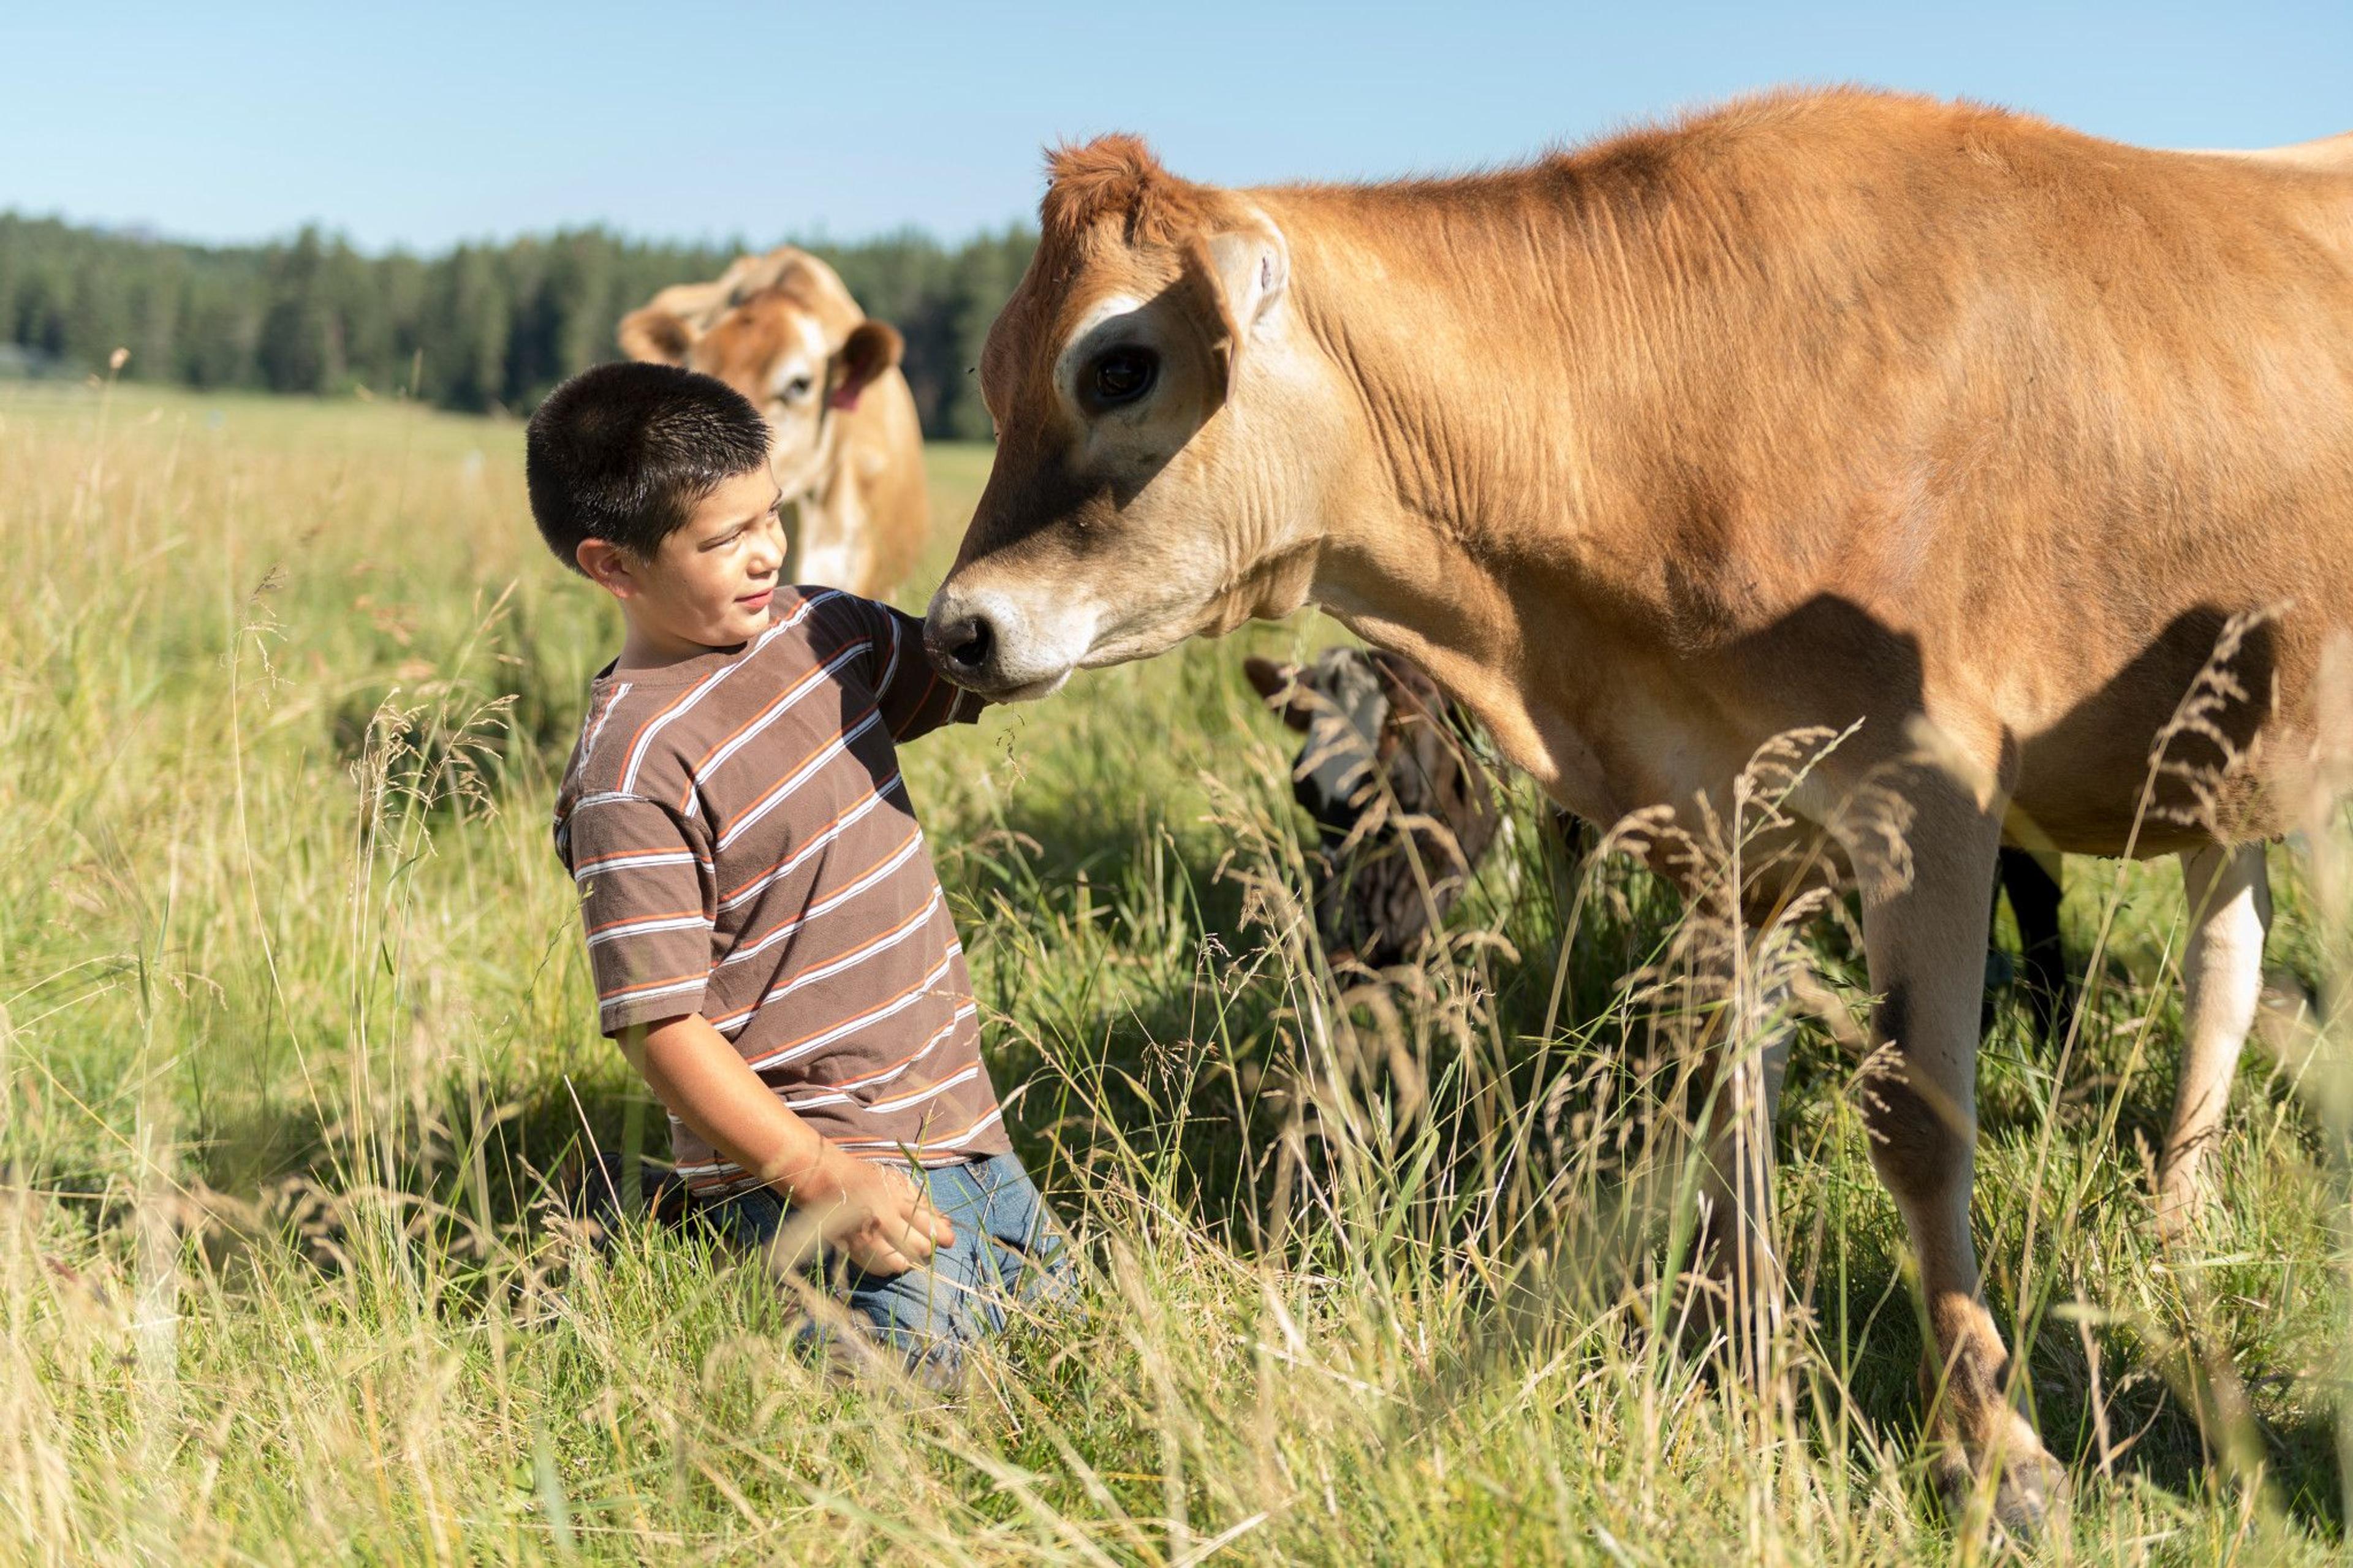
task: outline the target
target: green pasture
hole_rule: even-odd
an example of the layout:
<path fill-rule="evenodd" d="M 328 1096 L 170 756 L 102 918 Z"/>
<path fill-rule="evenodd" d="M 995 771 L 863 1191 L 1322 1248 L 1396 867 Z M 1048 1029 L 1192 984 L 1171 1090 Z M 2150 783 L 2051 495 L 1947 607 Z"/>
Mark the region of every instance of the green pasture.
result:
<path fill-rule="evenodd" d="M 0 383 L 0 1560 L 30 1563 L 1878 1563 L 1981 1562 L 2009 1552 L 1930 1495 L 1901 1226 L 1867 1164 L 1853 1062 L 1823 1033 L 1801 1034 L 1780 1136 L 1779 1226 L 1800 1306 L 1763 1389 L 1722 1379 L 1681 1344 L 1672 1281 L 1689 1164 L 1676 1155 L 1679 915 L 1646 873 L 1613 859 L 1578 880 L 1548 845 L 1533 799 L 1429 963 L 1378 988 L 1329 973 L 1303 931 L 1286 740 L 1239 679 L 1241 653 L 1307 650 L 1342 633 L 1310 617 L 1075 680 L 1065 694 L 911 746 L 905 765 L 972 958 L 992 1065 L 1021 1149 L 1082 1242 L 1087 1310 L 990 1351 L 961 1398 L 828 1379 L 793 1351 L 788 1294 L 693 1234 L 629 1233 L 601 1257 L 547 1217 L 547 1173 L 650 1120 L 619 1054 L 595 1035 L 571 893 L 547 844 L 546 803 L 616 622 L 537 542 L 522 495 L 519 426 L 396 405 Z M 2147 1186 L 2150 1149 L 2170 1105 L 2182 901 L 2173 868 L 2075 862 L 2066 910 L 2071 952 L 2099 950 L 2089 1012 L 2064 1067 L 2005 1004 L 1986 1053 L 1977 1223 L 1997 1312 L 2031 1365 L 2039 1422 L 2075 1479 L 2073 1508 L 2037 1559 L 2098 1563 L 2343 1563 L 2353 1380 L 2343 1050 L 2287 1019 L 2249 1047 L 2219 1163 L 2221 1205 L 2194 1243 L 2160 1245 Z M 2331 998 L 2343 942 L 2325 844 L 2276 850 L 2278 989 Z M 938 534 L 911 608 L 944 571 L 987 469 L 987 447 L 932 449 Z M 1827 921 L 1817 957 L 1852 983 L 1853 945 Z"/>

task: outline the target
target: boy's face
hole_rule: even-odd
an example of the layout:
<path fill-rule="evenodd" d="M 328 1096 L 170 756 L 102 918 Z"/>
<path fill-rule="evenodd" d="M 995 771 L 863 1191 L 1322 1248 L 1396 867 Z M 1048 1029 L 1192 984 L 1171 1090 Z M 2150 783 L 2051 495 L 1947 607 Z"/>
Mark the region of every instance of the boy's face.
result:
<path fill-rule="evenodd" d="M 576 554 L 582 570 L 618 598 L 629 625 L 630 651 L 638 656 L 675 658 L 744 643 L 768 626 L 770 605 L 787 549 L 779 511 L 782 495 L 765 464 L 723 481 L 696 506 L 686 523 L 665 538 L 650 561 L 598 540 L 583 541 Z"/>

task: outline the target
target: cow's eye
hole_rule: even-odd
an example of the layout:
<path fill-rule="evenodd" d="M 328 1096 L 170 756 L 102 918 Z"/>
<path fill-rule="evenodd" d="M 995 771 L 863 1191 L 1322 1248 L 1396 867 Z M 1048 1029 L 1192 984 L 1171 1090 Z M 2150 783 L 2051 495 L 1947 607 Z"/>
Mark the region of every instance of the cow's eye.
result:
<path fill-rule="evenodd" d="M 1145 395 L 1155 381 L 1159 357 L 1150 349 L 1129 345 L 1112 348 L 1096 358 L 1090 370 L 1089 387 L 1094 404 L 1106 407 L 1133 402 Z"/>

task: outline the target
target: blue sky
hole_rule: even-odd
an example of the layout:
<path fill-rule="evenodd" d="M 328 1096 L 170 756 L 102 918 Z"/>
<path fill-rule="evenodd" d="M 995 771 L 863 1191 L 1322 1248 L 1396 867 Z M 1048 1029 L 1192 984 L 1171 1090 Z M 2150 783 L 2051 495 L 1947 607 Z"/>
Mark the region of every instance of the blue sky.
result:
<path fill-rule="evenodd" d="M 1187 5 L 731 5 L 683 0 L 659 5 L 158 5 L 0 0 L 0 205 L 208 239 L 254 239 L 316 221 L 368 247 L 423 247 L 593 221 L 660 237 L 861 236 L 913 223 L 953 238 L 1033 209 L 1043 142 L 1118 128 L 1145 132 L 1178 173 L 1223 183 L 1385 175 L 1496 163 L 1639 118 L 1779 81 L 1853 80 L 2016 104 L 2117 139 L 2176 145 L 2258 145 L 2353 129 L 2353 3 L 1881 5 L 1497 4 L 1304 5 L 1205 0 Z"/>

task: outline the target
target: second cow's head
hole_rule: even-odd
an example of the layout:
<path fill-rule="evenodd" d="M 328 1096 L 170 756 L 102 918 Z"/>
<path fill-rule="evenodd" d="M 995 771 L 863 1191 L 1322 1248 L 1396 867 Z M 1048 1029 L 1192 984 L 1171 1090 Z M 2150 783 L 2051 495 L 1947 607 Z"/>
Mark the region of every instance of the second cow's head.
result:
<path fill-rule="evenodd" d="M 805 494 L 818 483 L 828 457 L 827 429 L 833 416 L 855 408 L 863 391 L 901 362 L 903 342 L 894 328 L 867 319 L 830 266 L 795 247 L 783 247 L 762 257 L 743 256 L 716 281 L 668 288 L 620 321 L 618 344 L 633 359 L 678 364 L 715 377 L 740 392 L 760 410 L 772 430 L 771 466 L 787 498 Z"/>
<path fill-rule="evenodd" d="M 1310 665 L 1277 664 L 1258 657 L 1245 660 L 1245 674 L 1261 697 L 1303 741 L 1293 769 L 1294 796 L 1316 822 L 1319 843 L 1310 863 L 1317 931 L 1328 953 L 1380 968 L 1413 958 L 1430 924 L 1452 906 L 1495 838 L 1502 819 L 1491 775 L 1471 747 L 1472 723 L 1418 667 L 1393 655 L 1345 647 L 1327 650 Z"/>

